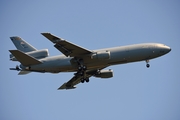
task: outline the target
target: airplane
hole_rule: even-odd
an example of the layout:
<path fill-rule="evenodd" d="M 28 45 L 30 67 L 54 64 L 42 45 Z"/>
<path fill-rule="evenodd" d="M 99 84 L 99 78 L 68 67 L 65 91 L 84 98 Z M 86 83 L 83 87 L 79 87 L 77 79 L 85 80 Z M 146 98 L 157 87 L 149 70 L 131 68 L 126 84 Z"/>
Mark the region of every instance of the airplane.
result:
<path fill-rule="evenodd" d="M 10 68 L 10 70 L 15 70 L 20 71 L 19 75 L 24 74 L 26 74 L 32 72 L 37 72 L 44 73 L 48 72 L 50 73 L 71 72 L 75 72 L 73 77 L 67 82 L 66 82 L 58 88 L 58 90 L 65 89 L 72 89 L 76 88 L 75 84 L 76 85 L 80 83 L 89 82 L 89 78 L 93 76 L 95 77 L 102 78 L 109 78 L 113 77 L 113 70 L 109 69 L 107 70 L 103 70 L 106 68 L 112 65 L 124 64 L 126 63 L 142 61 L 146 61 L 146 67 L 148 68 L 150 67 L 149 60 L 159 57 L 168 53 L 172 50 L 171 49 L 170 47 L 160 43 L 145 43 L 114 47 L 95 50 L 89 50 L 85 48 L 79 46 L 68 41 L 58 37 L 50 33 L 41 33 L 41 34 L 53 43 L 55 48 L 60 51 L 64 55 L 51 56 L 40 58 L 33 56 L 30 54 L 28 54 L 21 50 L 9 50 L 12 55 L 21 63 L 20 65 L 15 67 L 16 68 Z"/>

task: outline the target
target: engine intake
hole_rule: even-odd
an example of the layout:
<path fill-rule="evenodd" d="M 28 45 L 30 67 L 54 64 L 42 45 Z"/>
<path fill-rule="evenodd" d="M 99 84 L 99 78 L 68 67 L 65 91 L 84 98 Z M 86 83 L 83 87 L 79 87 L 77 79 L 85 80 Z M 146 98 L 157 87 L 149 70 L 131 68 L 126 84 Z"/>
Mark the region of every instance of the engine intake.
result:
<path fill-rule="evenodd" d="M 95 77 L 104 78 L 109 78 L 113 77 L 113 70 L 109 69 L 110 70 L 102 70 L 98 72 L 96 72 L 98 73 L 94 75 Z"/>

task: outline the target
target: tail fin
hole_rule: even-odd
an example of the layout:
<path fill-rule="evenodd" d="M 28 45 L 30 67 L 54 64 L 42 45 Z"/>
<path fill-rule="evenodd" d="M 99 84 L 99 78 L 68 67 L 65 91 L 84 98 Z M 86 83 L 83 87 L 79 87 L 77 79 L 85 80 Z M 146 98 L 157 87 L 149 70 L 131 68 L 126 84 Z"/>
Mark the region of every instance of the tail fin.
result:
<path fill-rule="evenodd" d="M 22 51 L 23 52 L 27 52 L 36 51 L 37 49 L 24 40 L 17 36 L 13 36 L 15 37 L 10 37 L 10 38 L 18 50 Z"/>
<path fill-rule="evenodd" d="M 13 55 L 14 55 L 19 62 L 24 66 L 26 66 L 38 64 L 42 63 L 42 62 L 36 59 L 35 58 L 28 55 L 18 50 L 9 50 L 12 54 Z"/>

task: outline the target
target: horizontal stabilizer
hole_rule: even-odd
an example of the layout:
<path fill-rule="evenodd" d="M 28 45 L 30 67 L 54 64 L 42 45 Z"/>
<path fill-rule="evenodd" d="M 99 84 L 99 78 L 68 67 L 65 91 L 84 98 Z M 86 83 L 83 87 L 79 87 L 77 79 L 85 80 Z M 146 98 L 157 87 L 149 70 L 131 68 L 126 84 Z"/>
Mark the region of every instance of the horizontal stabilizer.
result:
<path fill-rule="evenodd" d="M 43 63 L 33 57 L 30 56 L 18 50 L 9 50 L 21 64 L 25 66 L 33 65 Z"/>

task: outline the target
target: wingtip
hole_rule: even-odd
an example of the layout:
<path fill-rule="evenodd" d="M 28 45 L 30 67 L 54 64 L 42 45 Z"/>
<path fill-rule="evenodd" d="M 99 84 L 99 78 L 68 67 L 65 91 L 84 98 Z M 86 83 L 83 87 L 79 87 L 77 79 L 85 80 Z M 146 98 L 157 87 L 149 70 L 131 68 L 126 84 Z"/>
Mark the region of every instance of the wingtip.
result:
<path fill-rule="evenodd" d="M 57 90 L 63 90 L 59 88 L 58 88 Z"/>
<path fill-rule="evenodd" d="M 11 36 L 10 39 L 13 40 L 15 39 L 12 39 L 16 37 L 15 36 Z"/>
<path fill-rule="evenodd" d="M 17 40 L 23 39 L 21 37 L 17 36 L 11 36 L 10 39 L 12 40 L 16 39 Z"/>
<path fill-rule="evenodd" d="M 9 50 L 10 54 L 11 53 L 15 51 L 17 50 Z"/>
<path fill-rule="evenodd" d="M 22 52 L 21 51 L 17 50 L 9 50 L 10 53 L 18 52 Z"/>
<path fill-rule="evenodd" d="M 44 33 L 40 33 L 43 35 L 52 34 L 49 32 L 42 32 Z"/>
<path fill-rule="evenodd" d="M 64 83 L 64 84 L 60 86 L 57 90 L 60 90 L 67 89 L 65 90 L 74 89 L 77 87 L 75 86 L 67 87 L 66 84 L 68 83 Z"/>

